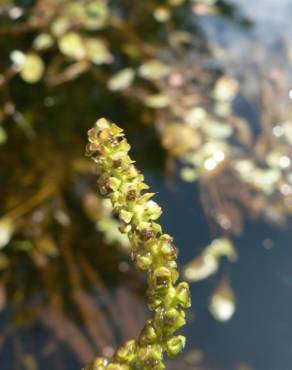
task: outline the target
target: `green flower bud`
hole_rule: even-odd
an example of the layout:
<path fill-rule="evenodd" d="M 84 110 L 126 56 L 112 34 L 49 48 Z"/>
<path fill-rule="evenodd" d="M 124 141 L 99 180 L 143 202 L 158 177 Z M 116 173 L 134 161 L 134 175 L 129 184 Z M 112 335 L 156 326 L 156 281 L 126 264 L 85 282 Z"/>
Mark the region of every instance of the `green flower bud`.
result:
<path fill-rule="evenodd" d="M 166 368 L 162 361 L 150 369 L 148 370 L 164 370 Z"/>
<path fill-rule="evenodd" d="M 128 225 L 123 225 L 119 226 L 119 231 L 122 233 L 129 233 L 131 231 L 132 227 L 129 223 Z"/>
<path fill-rule="evenodd" d="M 118 179 L 114 177 L 110 177 L 105 183 L 106 188 L 112 191 L 116 191 L 118 190 L 121 183 L 121 180 Z"/>
<path fill-rule="evenodd" d="M 122 209 L 120 212 L 119 216 L 122 221 L 127 224 L 130 222 L 133 216 L 133 213 L 127 211 Z"/>
<path fill-rule="evenodd" d="M 123 132 L 124 130 L 115 124 L 113 122 L 110 127 L 111 127 L 111 131 L 114 136 L 117 137 L 123 137 Z"/>
<path fill-rule="evenodd" d="M 139 340 L 142 345 L 154 343 L 157 338 L 157 334 L 155 329 L 152 324 L 152 322 L 153 321 L 149 320 L 148 321 L 144 327 L 140 335 L 140 339 Z"/>
<path fill-rule="evenodd" d="M 168 329 L 168 332 L 173 332 L 185 325 L 185 316 L 184 311 L 176 309 L 177 308 L 172 308 L 168 310 L 162 315 L 163 326 Z"/>
<path fill-rule="evenodd" d="M 176 289 L 176 295 L 175 299 L 179 305 L 180 305 L 185 308 L 187 308 L 191 306 L 191 302 L 189 286 L 188 283 L 184 282 L 180 282 Z"/>
<path fill-rule="evenodd" d="M 109 141 L 110 144 L 112 144 L 113 135 L 112 134 L 109 128 L 107 128 L 102 130 L 101 130 L 98 135 L 99 139 L 104 142 Z"/>
<path fill-rule="evenodd" d="M 141 222 L 137 227 L 137 231 L 138 231 L 142 241 L 146 241 L 152 239 L 155 235 L 155 234 L 152 227 L 151 223 L 147 222 Z"/>
<path fill-rule="evenodd" d="M 152 222 L 152 228 L 155 234 L 159 234 L 163 232 L 162 231 L 161 225 L 157 224 L 159 223 Z"/>
<path fill-rule="evenodd" d="M 127 141 L 123 139 L 124 140 L 120 141 L 116 149 L 117 150 L 121 152 L 124 152 L 126 154 L 129 152 L 130 148 L 130 146 Z"/>
<path fill-rule="evenodd" d="M 93 130 L 98 129 L 98 131 L 101 131 L 110 127 L 110 125 L 108 121 L 104 118 L 100 118 L 102 119 L 97 120 L 95 124 L 95 128 L 91 129 Z"/>
<path fill-rule="evenodd" d="M 138 354 L 139 359 L 143 365 L 147 368 L 151 368 L 157 366 L 162 360 L 162 351 L 161 346 L 157 345 L 148 345 L 148 346 L 140 348 Z"/>
<path fill-rule="evenodd" d="M 152 281 L 153 281 L 154 289 L 160 290 L 163 289 L 167 288 L 170 284 L 171 280 L 171 271 L 167 268 L 163 266 L 162 267 L 156 268 L 153 274 Z"/>
<path fill-rule="evenodd" d="M 160 206 L 155 202 L 151 200 L 148 200 L 146 204 L 146 212 L 149 220 L 155 220 L 159 218 L 162 213 L 162 210 Z"/>
<path fill-rule="evenodd" d="M 140 191 L 144 190 L 149 189 L 149 187 L 146 183 L 142 182 L 144 181 L 144 176 L 140 175 L 140 178 L 141 182 L 139 182 L 138 188 Z"/>
<path fill-rule="evenodd" d="M 152 263 L 152 257 L 150 253 L 148 253 L 144 255 L 138 254 L 135 259 L 135 262 L 137 266 L 140 270 L 148 270 Z"/>
<path fill-rule="evenodd" d="M 176 336 L 167 341 L 167 348 L 166 346 L 167 353 L 170 358 L 176 357 L 179 353 L 181 353 L 185 346 L 185 344 L 186 340 L 184 336 L 178 335 L 180 336 Z"/>
<path fill-rule="evenodd" d="M 167 234 L 165 234 L 161 236 L 160 241 L 160 250 L 163 255 L 166 259 L 173 260 L 175 260 L 177 257 L 178 253 L 177 248 L 173 245 L 172 240 Z"/>
<path fill-rule="evenodd" d="M 115 357 L 118 361 L 126 363 L 132 363 L 135 359 L 137 355 L 137 344 L 135 340 L 129 340 L 116 352 Z"/>
<path fill-rule="evenodd" d="M 160 293 L 159 296 L 157 293 L 153 294 L 153 292 L 152 288 L 150 292 L 149 289 L 147 293 L 148 297 L 148 307 L 150 311 L 154 311 L 159 307 L 161 306 L 163 300 Z"/>
<path fill-rule="evenodd" d="M 147 192 L 140 196 L 139 202 L 140 204 L 144 204 L 149 200 L 155 195 L 155 193 L 151 193 Z"/>

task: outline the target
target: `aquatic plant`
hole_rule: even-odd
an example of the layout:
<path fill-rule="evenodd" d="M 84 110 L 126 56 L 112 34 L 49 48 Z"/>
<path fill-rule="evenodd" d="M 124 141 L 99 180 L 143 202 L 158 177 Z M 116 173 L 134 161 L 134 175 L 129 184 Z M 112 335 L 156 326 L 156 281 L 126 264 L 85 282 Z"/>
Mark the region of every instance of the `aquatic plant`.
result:
<path fill-rule="evenodd" d="M 118 215 L 121 222 L 120 232 L 127 234 L 132 245 L 131 256 L 134 262 L 139 269 L 147 272 L 148 287 L 147 292 L 149 309 L 154 312 L 154 317 L 146 322 L 138 340 L 127 341 L 123 346 L 119 348 L 111 359 L 99 358 L 85 368 L 88 370 L 103 370 L 152 369 L 159 370 L 165 368 L 163 359 L 165 350 L 170 358 L 174 357 L 181 352 L 185 345 L 185 337 L 181 335 L 174 336 L 174 332 L 185 324 L 185 313 L 183 309 L 190 307 L 191 303 L 188 283 L 184 282 L 174 286 L 179 276 L 176 262 L 177 250 L 171 237 L 163 232 L 161 227 L 156 221 L 162 213 L 160 206 L 152 200 L 153 193 L 143 192 L 149 187 L 144 181 L 144 176 L 137 170 L 128 154 L 130 146 L 124 137 L 122 129 L 104 119 L 100 119 L 88 133 L 89 141 L 86 152 L 95 162 L 99 174 L 98 185 L 100 193 L 111 200 L 114 212 Z"/>

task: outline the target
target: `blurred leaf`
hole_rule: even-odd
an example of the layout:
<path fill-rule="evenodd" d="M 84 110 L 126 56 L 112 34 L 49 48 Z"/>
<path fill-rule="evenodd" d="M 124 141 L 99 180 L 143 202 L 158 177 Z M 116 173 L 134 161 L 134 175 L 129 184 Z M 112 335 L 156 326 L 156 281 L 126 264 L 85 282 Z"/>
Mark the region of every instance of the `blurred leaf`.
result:
<path fill-rule="evenodd" d="M 31 53 L 26 55 L 24 63 L 20 71 L 20 75 L 24 81 L 28 82 L 29 83 L 35 83 L 39 81 L 42 77 L 45 69 L 45 66 L 43 61 L 37 54 Z"/>
<path fill-rule="evenodd" d="M 169 99 L 166 95 L 160 94 L 156 94 L 152 95 L 149 95 L 149 96 L 145 98 L 144 102 L 146 106 L 147 106 L 154 109 L 158 109 L 167 107 L 169 104 Z"/>
<path fill-rule="evenodd" d="M 44 50 L 49 48 L 53 46 L 54 42 L 54 41 L 51 35 L 47 33 L 40 33 L 35 39 L 33 43 L 34 48 L 37 50 Z"/>
<path fill-rule="evenodd" d="M 185 279 L 191 282 L 195 282 L 203 280 L 214 274 L 218 271 L 219 263 L 217 258 L 211 254 L 203 253 L 202 254 L 194 259 L 185 266 L 184 271 L 184 275 Z"/>
<path fill-rule="evenodd" d="M 216 139 L 220 140 L 221 139 L 225 139 L 231 136 L 233 132 L 233 130 L 232 126 L 226 123 L 213 121 L 206 121 L 202 126 L 202 131 L 211 139 Z"/>
<path fill-rule="evenodd" d="M 116 91 L 123 90 L 129 87 L 132 83 L 134 79 L 135 75 L 135 73 L 133 69 L 129 68 L 125 68 L 112 76 L 109 80 L 108 83 L 108 88 L 113 91 Z"/>
<path fill-rule="evenodd" d="M 113 58 L 108 49 L 104 41 L 100 39 L 96 38 L 92 38 L 90 39 L 86 39 L 85 42 L 86 55 L 88 59 L 96 65 L 105 64 L 111 63 L 113 60 Z"/>
<path fill-rule="evenodd" d="M 84 58 L 86 54 L 86 51 L 84 43 L 82 38 L 78 33 L 74 32 L 68 32 L 59 38 L 58 43 L 60 51 L 65 55 L 75 59 L 79 60 Z"/>
<path fill-rule="evenodd" d="M 151 60 L 146 63 L 142 64 L 139 68 L 139 75 L 144 78 L 146 79 L 153 80 L 164 78 L 168 76 L 171 72 L 171 67 L 168 65 L 158 60 Z"/>

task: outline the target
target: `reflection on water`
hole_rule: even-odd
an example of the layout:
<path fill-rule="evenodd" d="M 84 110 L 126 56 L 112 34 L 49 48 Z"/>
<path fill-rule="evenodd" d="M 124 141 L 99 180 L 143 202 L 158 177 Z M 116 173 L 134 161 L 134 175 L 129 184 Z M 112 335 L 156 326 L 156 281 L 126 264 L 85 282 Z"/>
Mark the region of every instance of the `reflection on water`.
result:
<path fill-rule="evenodd" d="M 292 2 L 288 0 L 233 0 L 237 13 L 251 21 L 251 25 L 244 27 L 203 7 L 195 10 L 206 13 L 199 21 L 207 37 L 213 57 L 204 61 L 213 68 L 222 67 L 230 77 L 220 79 L 214 87 L 201 66 L 193 67 L 197 52 L 181 60 L 181 65 L 176 66 L 176 54 L 165 57 L 169 65 L 148 61 L 138 68 L 141 76 L 150 81 L 170 76 L 170 66 L 175 69 L 167 81 L 157 81 L 147 92 L 137 89 L 141 113 L 146 126 L 128 128 L 134 154 L 165 211 L 163 215 L 164 227 L 173 234 L 180 249 L 180 261 L 186 276 L 192 282 L 193 304 L 186 332 L 189 339 L 186 353 L 176 362 L 170 362 L 168 369 L 225 370 L 291 370 L 292 356 L 292 311 L 291 186 L 290 162 L 292 157 L 291 90 L 292 29 L 291 24 Z M 31 141 L 36 137 L 37 121 L 25 108 L 39 92 L 45 95 L 44 106 L 36 110 L 42 133 L 53 128 L 58 133 L 60 118 L 72 129 L 73 136 L 55 137 L 52 143 L 45 136 L 27 149 L 22 147 L 22 138 L 17 134 L 12 137 L 26 161 L 7 184 L 7 169 L 1 173 L 2 188 L 10 186 L 17 191 L 20 178 L 24 187 L 20 207 L 11 196 L 6 204 L 14 211 L 1 220 L 0 248 L 5 246 L 16 232 L 9 251 L 0 255 L 0 269 L 4 271 L 0 287 L 0 368 L 4 370 L 78 369 L 97 354 L 110 356 L 118 344 L 127 339 L 137 336 L 146 318 L 143 295 L 145 283 L 132 268 L 127 256 L 129 245 L 119 236 L 117 220 L 111 217 L 110 209 L 94 194 L 88 163 L 82 159 L 86 126 L 81 124 L 82 120 L 91 125 L 98 112 L 135 121 L 137 108 L 129 108 L 121 98 L 100 100 L 97 105 L 98 90 L 90 90 L 91 81 L 87 76 L 78 80 L 83 87 L 82 94 L 73 89 L 55 88 L 62 80 L 82 73 L 89 65 L 83 62 L 63 74 L 53 74 L 60 65 L 54 64 L 51 72 L 55 79 L 48 91 L 33 90 L 33 96 L 23 96 L 17 91 L 13 92 L 20 104 L 21 114 L 8 104 L 3 113 L 12 112 L 13 119 Z M 194 73 L 205 90 L 210 89 L 215 96 L 216 115 L 227 117 L 231 103 L 239 117 L 220 125 L 208 111 L 210 103 L 198 98 L 203 91 L 192 91 Z M 109 91 L 126 90 L 133 82 L 136 71 L 132 68 L 122 71 L 108 82 Z M 164 156 L 151 128 L 146 127 L 152 119 L 156 120 L 162 143 L 168 154 L 165 177 L 161 169 Z M 183 103 L 175 110 L 176 117 L 186 119 L 184 109 L 188 109 L 187 120 L 196 122 L 191 126 L 183 126 L 167 113 L 171 99 Z M 187 33 L 172 35 L 170 44 L 179 46 L 188 39 Z M 71 112 L 63 111 L 68 99 L 76 102 L 74 120 Z M 36 174 L 26 174 L 31 158 L 36 158 Z M 184 168 L 174 169 L 173 158 L 186 160 Z M 155 13 L 160 20 L 169 17 L 167 10 L 159 8 Z M 204 115 L 204 124 L 198 135 L 196 121 Z M 147 108 L 162 110 L 156 116 L 140 106 L 143 102 Z M 213 146 L 208 145 L 198 156 L 203 140 L 211 141 Z M 76 49 L 68 49 L 66 43 L 65 54 L 76 57 Z M 189 110 L 194 101 L 206 109 Z M 231 156 L 222 139 L 235 149 Z M 186 159 L 183 153 L 195 152 L 196 157 Z M 29 67 L 24 74 L 26 80 L 32 79 Z M 239 120 L 240 115 L 249 122 L 251 129 Z M 24 55 L 14 53 L 14 60 L 24 59 Z M 138 59 L 136 48 L 127 51 Z M 100 84 L 104 77 L 97 74 L 95 78 Z M 32 188 L 35 193 L 33 197 L 26 199 Z M 106 65 L 112 57 L 105 52 Z M 262 140 L 260 133 L 269 127 Z M 4 156 L 6 166 L 12 160 Z M 35 180 L 38 184 L 39 193 L 34 188 Z M 46 149 L 55 154 L 47 156 Z M 49 110 L 60 103 L 60 108 Z"/>

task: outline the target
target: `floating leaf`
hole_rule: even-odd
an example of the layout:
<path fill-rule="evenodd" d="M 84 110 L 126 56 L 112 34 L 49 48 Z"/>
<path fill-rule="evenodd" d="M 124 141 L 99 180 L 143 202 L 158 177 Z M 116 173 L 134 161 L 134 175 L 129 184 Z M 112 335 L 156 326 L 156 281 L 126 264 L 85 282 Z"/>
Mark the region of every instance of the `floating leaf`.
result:
<path fill-rule="evenodd" d="M 160 94 L 156 94 L 152 95 L 149 95 L 144 101 L 145 105 L 151 108 L 155 109 L 164 108 L 168 106 L 169 104 L 169 99 L 166 95 Z"/>
<path fill-rule="evenodd" d="M 230 239 L 226 238 L 219 238 L 221 239 L 217 239 L 213 240 L 211 244 L 205 249 L 205 253 L 211 255 L 215 257 L 221 257 L 223 256 L 228 257 L 229 260 L 233 262 L 237 259 L 237 254 L 233 243 Z"/>
<path fill-rule="evenodd" d="M 66 56 L 79 60 L 84 58 L 86 54 L 84 43 L 82 38 L 78 33 L 74 32 L 69 32 L 65 34 L 58 40 L 59 50 Z"/>
<path fill-rule="evenodd" d="M 116 91 L 123 90 L 127 88 L 131 85 L 133 81 L 135 76 L 135 71 L 131 68 L 125 68 L 114 75 L 109 79 L 108 84 L 108 88 L 112 91 Z"/>
<path fill-rule="evenodd" d="M 277 185 L 281 178 L 281 170 L 274 168 L 266 169 L 253 166 L 255 165 L 251 161 L 247 160 L 239 160 L 234 164 L 234 168 L 239 176 L 240 179 L 254 187 L 255 189 L 260 190 L 267 194 L 270 194 L 274 192 Z"/>
<path fill-rule="evenodd" d="M 218 117 L 223 118 L 227 118 L 231 116 L 232 114 L 233 108 L 231 102 L 219 101 L 214 104 L 214 112 Z"/>
<path fill-rule="evenodd" d="M 10 54 L 10 58 L 15 65 L 15 66 L 20 67 L 24 65 L 26 58 L 26 54 L 19 50 L 13 50 Z"/>
<path fill-rule="evenodd" d="M 106 26 L 109 14 L 109 10 L 106 4 L 102 1 L 98 1 L 94 0 L 89 3 L 85 8 L 83 4 L 80 6 L 82 6 L 86 13 L 85 21 L 84 24 L 87 29 L 92 30 L 96 30 L 104 28 Z"/>
<path fill-rule="evenodd" d="M 166 22 L 170 19 L 171 15 L 169 8 L 162 6 L 161 6 L 154 9 L 154 13 L 153 14 L 155 19 L 159 22 Z"/>
<path fill-rule="evenodd" d="M 232 135 L 233 131 L 233 127 L 230 125 L 222 122 L 216 121 L 206 121 L 202 126 L 202 130 L 209 138 L 221 140 L 219 139 L 226 139 Z"/>
<path fill-rule="evenodd" d="M 144 78 L 147 79 L 152 80 L 164 78 L 168 76 L 171 72 L 171 67 L 168 65 L 158 60 L 154 59 L 154 60 L 149 61 L 141 65 L 139 69 L 139 75 Z"/>
<path fill-rule="evenodd" d="M 200 107 L 196 107 L 196 108 L 191 109 L 186 115 L 185 119 L 187 123 L 193 127 L 199 127 L 203 125 L 206 121 L 208 116 L 206 110 Z"/>
<path fill-rule="evenodd" d="M 216 239 L 209 245 L 205 248 L 201 254 L 186 265 L 184 269 L 184 275 L 187 280 L 194 282 L 206 279 L 218 271 L 220 259 L 222 256 L 226 256 L 230 261 L 234 262 L 237 256 L 236 251 L 233 244 L 229 239 L 225 238 Z"/>
<path fill-rule="evenodd" d="M 235 302 L 235 296 L 233 291 L 228 280 L 224 278 L 213 294 L 210 301 L 209 308 L 210 312 L 216 320 L 223 322 L 230 320 L 234 314 L 236 309 Z"/>
<path fill-rule="evenodd" d="M 202 253 L 201 255 L 197 257 L 186 265 L 184 269 L 184 275 L 185 279 L 189 281 L 194 282 L 200 281 L 205 279 L 212 275 L 218 271 L 219 263 L 217 258 L 211 254 Z"/>
<path fill-rule="evenodd" d="M 64 34 L 70 27 L 70 20 L 66 18 L 62 17 L 60 17 L 53 21 L 53 22 L 51 26 L 51 30 L 52 34 L 58 37 Z"/>
<path fill-rule="evenodd" d="M 34 48 L 38 50 L 44 50 L 49 48 L 53 46 L 54 42 L 54 41 L 51 35 L 47 33 L 42 33 L 36 37 L 33 43 Z"/>
<path fill-rule="evenodd" d="M 42 78 L 44 71 L 45 68 L 43 60 L 36 54 L 32 53 L 26 55 L 24 64 L 23 64 L 21 69 L 20 71 L 20 75 L 24 81 L 28 82 L 29 83 L 35 83 L 39 81 Z"/>
<path fill-rule="evenodd" d="M 85 40 L 86 55 L 89 60 L 96 65 L 105 64 L 111 63 L 113 60 L 113 58 L 108 49 L 104 41 L 100 39 L 96 38 L 91 38 Z"/>
<path fill-rule="evenodd" d="M 183 124 L 184 123 L 169 123 L 165 128 L 163 132 L 163 139 L 162 137 L 163 146 L 172 154 L 176 156 L 182 155 L 189 152 L 194 150 L 194 149 L 198 148 L 201 143 L 201 138 L 197 130 L 195 130 L 191 127 Z"/>

